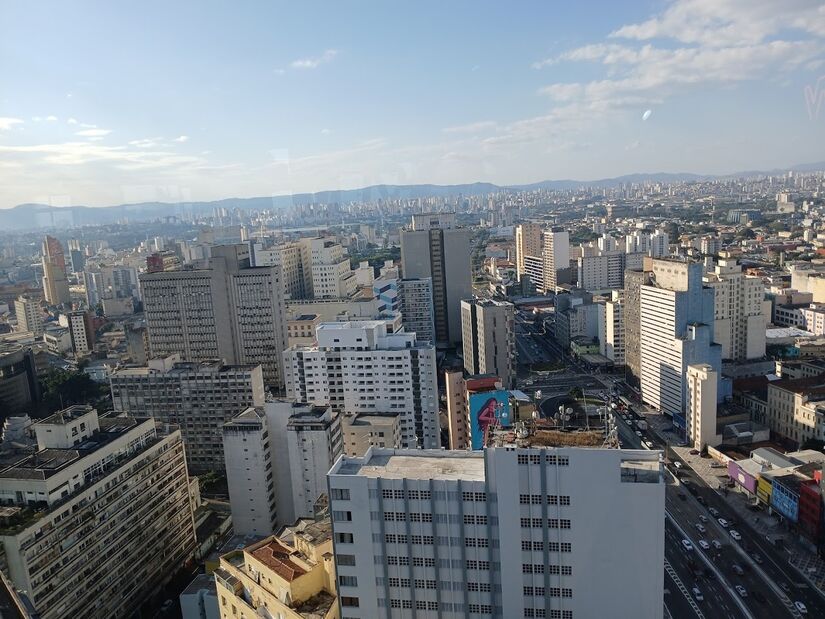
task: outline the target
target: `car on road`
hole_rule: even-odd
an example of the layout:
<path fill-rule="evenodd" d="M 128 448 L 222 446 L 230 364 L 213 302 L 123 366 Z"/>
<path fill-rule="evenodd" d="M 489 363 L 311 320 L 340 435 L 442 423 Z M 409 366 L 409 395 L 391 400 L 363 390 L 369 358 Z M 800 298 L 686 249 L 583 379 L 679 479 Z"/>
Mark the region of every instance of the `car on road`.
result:
<path fill-rule="evenodd" d="M 744 586 L 740 585 L 736 585 L 735 588 L 738 594 L 742 597 L 747 597 L 748 593 Z"/>
<path fill-rule="evenodd" d="M 728 528 L 729 526 L 729 524 L 727 520 L 723 518 L 718 518 L 718 521 L 720 525 L 724 528 Z"/>
<path fill-rule="evenodd" d="M 711 543 L 715 549 L 719 550 L 722 548 L 722 544 L 717 540 L 712 540 Z"/>
<path fill-rule="evenodd" d="M 715 469 L 718 468 L 723 468 L 726 466 L 725 465 L 719 462 L 715 461 L 710 464 L 710 467 Z"/>
<path fill-rule="evenodd" d="M 758 564 L 763 564 L 764 562 L 762 558 L 759 554 L 755 553 L 751 554 L 753 560 Z"/>
<path fill-rule="evenodd" d="M 682 539 L 682 544 L 685 550 L 687 551 L 691 551 L 693 550 L 693 546 L 691 542 L 686 539 Z"/>
<path fill-rule="evenodd" d="M 711 506 L 708 510 L 710 514 L 714 517 L 719 517 L 719 511 L 712 507 Z"/>
<path fill-rule="evenodd" d="M 681 469 L 683 466 L 681 462 L 677 461 L 676 460 L 673 464 L 674 467 L 678 469 Z"/>
<path fill-rule="evenodd" d="M 692 592 L 695 599 L 700 602 L 704 599 L 702 594 L 699 588 L 697 587 L 693 587 Z"/>
<path fill-rule="evenodd" d="M 731 567 L 732 570 L 736 575 L 741 576 L 745 573 L 742 567 L 737 564 L 733 564 Z"/>
<path fill-rule="evenodd" d="M 784 592 L 789 593 L 790 591 L 790 587 L 788 583 L 786 582 L 782 582 L 781 584 L 780 582 L 780 587 Z"/>
<path fill-rule="evenodd" d="M 802 614 L 806 614 L 808 613 L 807 608 L 803 602 L 799 601 L 794 601 L 794 605 L 799 613 Z"/>
<path fill-rule="evenodd" d="M 706 529 L 704 525 L 700 523 L 697 523 L 695 526 L 698 531 L 702 533 L 706 533 Z"/>
<path fill-rule="evenodd" d="M 637 436 L 641 438 L 642 436 L 642 432 L 638 430 L 636 430 L 635 433 Z"/>
<path fill-rule="evenodd" d="M 698 543 L 700 547 L 704 550 L 709 550 L 710 546 L 707 541 L 703 540 L 699 540 Z"/>
<path fill-rule="evenodd" d="M 709 522 L 708 521 L 708 518 L 704 515 L 700 515 L 699 518 L 700 522 L 705 523 Z"/>
<path fill-rule="evenodd" d="M 729 532 L 731 537 L 736 541 L 740 541 L 742 538 L 740 534 L 735 530 L 730 530 Z"/>
<path fill-rule="evenodd" d="M 693 449 L 689 451 L 690 455 L 699 455 L 700 452 L 698 450 L 694 449 Z"/>

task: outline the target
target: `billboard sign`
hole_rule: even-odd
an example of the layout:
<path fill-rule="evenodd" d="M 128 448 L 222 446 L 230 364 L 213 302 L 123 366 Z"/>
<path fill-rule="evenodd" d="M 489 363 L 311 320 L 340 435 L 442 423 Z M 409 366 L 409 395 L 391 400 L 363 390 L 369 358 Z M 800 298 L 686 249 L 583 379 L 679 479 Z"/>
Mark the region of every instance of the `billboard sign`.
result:
<path fill-rule="evenodd" d="M 482 450 L 485 432 L 489 426 L 496 424 L 505 427 L 511 426 L 511 415 L 509 393 L 505 389 L 471 394 L 469 398 L 472 450 Z"/>

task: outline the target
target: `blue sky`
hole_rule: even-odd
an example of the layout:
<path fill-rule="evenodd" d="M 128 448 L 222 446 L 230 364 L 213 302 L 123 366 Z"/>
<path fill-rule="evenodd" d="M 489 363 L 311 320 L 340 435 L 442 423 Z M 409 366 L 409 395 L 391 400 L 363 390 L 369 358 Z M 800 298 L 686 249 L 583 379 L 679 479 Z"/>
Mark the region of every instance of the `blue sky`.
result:
<path fill-rule="evenodd" d="M 0 209 L 24 202 L 101 205 L 150 200 L 202 200 L 357 187 L 377 183 L 454 183 L 489 181 L 504 184 L 563 178 L 594 179 L 635 172 L 676 171 L 723 173 L 825 160 L 825 78 L 825 63 L 825 8 L 818 0 L 675 0 L 667 2 L 412 2 L 277 3 L 273 2 L 0 2 Z"/>

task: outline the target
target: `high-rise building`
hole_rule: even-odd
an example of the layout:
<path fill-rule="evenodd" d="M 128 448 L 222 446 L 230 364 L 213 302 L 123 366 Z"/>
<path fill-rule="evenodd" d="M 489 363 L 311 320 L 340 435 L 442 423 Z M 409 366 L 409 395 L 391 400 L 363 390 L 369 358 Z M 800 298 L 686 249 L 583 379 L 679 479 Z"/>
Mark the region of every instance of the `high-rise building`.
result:
<path fill-rule="evenodd" d="M 514 318 L 515 306 L 508 302 L 475 298 L 461 301 L 464 369 L 469 375 L 490 374 L 497 376 L 507 390 L 513 387 L 516 375 L 516 354 Z"/>
<path fill-rule="evenodd" d="M 702 450 L 709 446 L 717 446 L 721 441 L 721 436 L 717 435 L 717 408 L 719 376 L 712 366 L 705 364 L 696 364 L 687 366 L 686 381 L 686 435 L 689 442 L 698 450 Z"/>
<path fill-rule="evenodd" d="M 557 617 L 565 619 L 614 616 L 620 607 L 622 616 L 654 618 L 662 615 L 665 486 L 659 452 L 636 450 L 557 448 L 528 448 L 508 446 L 473 452 L 372 449 L 362 458 L 342 457 L 329 472 L 330 509 L 333 515 L 333 537 L 342 615 L 354 618 L 393 617 Z M 621 535 L 615 535 L 616 521 L 623 522 Z"/>
<path fill-rule="evenodd" d="M 31 348 L 25 348 L 16 344 L 0 342 L 0 409 L 5 417 L 28 411 L 29 407 L 40 399 L 40 388 L 34 356 Z"/>
<path fill-rule="evenodd" d="M 428 278 L 409 278 L 399 280 L 399 291 L 400 305 L 399 309 L 402 315 L 402 323 L 405 331 L 415 333 L 418 341 L 423 342 L 435 343 L 435 330 L 433 308 L 433 302 L 432 279 Z"/>
<path fill-rule="evenodd" d="M 542 257 L 543 231 L 543 225 L 536 223 L 523 223 L 515 227 L 515 240 L 516 262 L 517 278 L 519 282 L 525 274 L 529 275 L 525 262 L 526 258 L 531 257 L 535 259 Z"/>
<path fill-rule="evenodd" d="M 651 281 L 640 288 L 640 323 L 641 391 L 643 401 L 673 417 L 674 423 L 680 427 L 685 428 L 686 390 L 685 376 L 689 365 L 708 364 L 718 376 L 721 372 L 721 347 L 713 342 L 714 324 L 714 295 L 712 289 L 702 286 L 703 264 L 670 259 L 653 259 Z"/>
<path fill-rule="evenodd" d="M 77 357 L 84 357 L 88 355 L 93 351 L 95 342 L 95 330 L 92 321 L 92 316 L 90 312 L 86 311 L 72 311 L 60 316 L 59 323 L 68 329 L 70 334 L 73 354 Z"/>
<path fill-rule="evenodd" d="M 228 364 L 261 365 L 266 386 L 283 386 L 282 355 L 286 343 L 287 333 L 284 317 L 284 300 L 278 267 L 250 267 L 247 247 L 243 245 L 213 246 L 209 268 L 142 274 L 140 278 L 144 299 L 144 311 L 148 330 L 151 356 L 166 356 L 177 353 L 189 361 L 222 359 Z"/>
<path fill-rule="evenodd" d="M 132 616 L 147 599 L 166 584 L 191 557 L 196 543 L 193 514 L 182 440 L 179 430 L 148 419 L 128 417 L 99 417 L 96 410 L 86 406 L 73 406 L 34 424 L 38 451 L 3 467 L 0 490 L 6 521 L 0 540 L 3 547 L 2 567 L 18 589 L 25 590 L 41 618 L 87 617 L 91 619 Z"/>
<path fill-rule="evenodd" d="M 134 414 L 143 414 L 180 427 L 186 446 L 187 463 L 191 471 L 198 473 L 224 470 L 223 440 L 221 426 L 250 406 L 262 406 L 266 400 L 261 367 L 257 365 L 225 365 L 222 361 L 181 362 L 178 354 L 168 358 L 149 359 L 147 367 L 118 367 L 110 376 L 113 410 Z"/>
<path fill-rule="evenodd" d="M 598 325 L 600 354 L 612 361 L 615 366 L 625 366 L 625 335 L 624 312 L 625 306 L 620 291 L 614 291 L 610 300 L 597 305 L 598 309 Z"/>
<path fill-rule="evenodd" d="M 222 556 L 214 575 L 219 600 L 218 610 L 220 619 L 250 619 L 259 617 L 283 619 L 332 619 L 338 617 L 335 562 L 331 560 L 332 540 L 330 519 L 326 518 L 320 521 L 304 522 L 295 527 L 289 527 L 281 537 L 272 536 L 239 550 L 234 550 Z"/>
<path fill-rule="evenodd" d="M 287 396 L 297 401 L 329 406 L 341 413 L 399 412 L 401 419 L 402 446 L 433 448 L 439 447 L 438 408 L 435 351 L 433 344 L 418 342 L 415 333 L 388 333 L 385 321 L 354 321 L 335 323 L 321 323 L 316 332 L 317 345 L 290 348 L 284 354 Z"/>
<path fill-rule="evenodd" d="M 44 334 L 43 318 L 43 314 L 40 302 L 34 299 L 22 295 L 15 300 L 15 313 L 20 331 L 30 331 L 36 339 L 40 337 Z"/>
<path fill-rule="evenodd" d="M 401 231 L 400 239 L 403 277 L 408 279 L 415 278 L 430 278 L 432 283 L 433 308 L 436 342 L 440 344 L 458 344 L 462 337 L 460 306 L 461 299 L 472 297 L 472 279 L 470 255 L 470 229 L 456 227 L 454 213 L 433 214 L 413 215 L 411 229 Z"/>
<path fill-rule="evenodd" d="M 542 249 L 543 265 L 543 282 L 544 288 L 539 292 L 555 292 L 561 284 L 570 282 L 570 254 L 569 235 L 568 231 L 561 228 L 554 227 L 543 232 L 543 245 Z"/>
<path fill-rule="evenodd" d="M 281 525 L 292 524 L 297 518 L 312 517 L 315 500 L 326 491 L 326 473 L 343 451 L 341 427 L 338 413 L 326 408 L 280 400 L 266 402 L 263 407 L 248 408 L 223 426 L 223 440 L 228 488 L 235 532 L 239 534 L 269 535 Z"/>
<path fill-rule="evenodd" d="M 601 253 L 597 255 L 583 256 L 577 258 L 577 286 L 581 288 L 592 292 L 621 289 L 624 284 L 624 276 L 626 261 L 626 254 L 618 251 L 613 251 L 609 253 Z"/>
<path fill-rule="evenodd" d="M 742 268 L 734 259 L 720 258 L 712 271 L 705 275 L 704 283 L 714 290 L 715 317 L 714 322 L 714 341 L 720 345 L 722 350 L 722 358 L 739 361 L 764 357 L 766 348 L 766 315 L 764 286 L 760 277 L 747 276 L 742 272 Z"/>
<path fill-rule="evenodd" d="M 624 282 L 624 321 L 625 343 L 625 382 L 637 391 L 641 387 L 641 337 L 640 304 L 641 287 L 650 282 L 650 275 L 648 271 L 628 269 L 625 273 Z"/>
<path fill-rule="evenodd" d="M 46 236 L 42 245 L 43 290 L 46 302 L 51 305 L 67 304 L 71 302 L 71 297 L 66 274 L 66 263 L 62 245 L 58 239 L 50 236 Z"/>
<path fill-rule="evenodd" d="M 650 237 L 650 246 L 649 253 L 651 257 L 656 258 L 666 257 L 670 254 L 668 234 L 660 230 L 656 230 Z"/>

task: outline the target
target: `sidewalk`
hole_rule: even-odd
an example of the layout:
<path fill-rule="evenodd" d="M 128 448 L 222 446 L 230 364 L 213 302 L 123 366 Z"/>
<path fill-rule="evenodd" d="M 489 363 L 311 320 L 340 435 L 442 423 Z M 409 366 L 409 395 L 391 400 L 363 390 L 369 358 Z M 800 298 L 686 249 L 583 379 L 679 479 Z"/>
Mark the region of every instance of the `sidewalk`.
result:
<path fill-rule="evenodd" d="M 657 413 L 645 412 L 645 416 L 651 429 L 655 431 L 660 437 L 668 441 L 673 452 L 681 458 L 712 488 L 716 489 L 718 493 L 736 513 L 739 519 L 748 523 L 760 536 L 783 536 L 789 563 L 798 569 L 809 583 L 825 595 L 825 562 L 800 541 L 797 534 L 791 531 L 775 517 L 764 511 L 755 512 L 747 508 L 752 499 L 748 492 L 737 486 L 728 490 L 727 495 L 718 489 L 728 481 L 727 468 L 712 468 L 713 459 L 690 454 L 691 447 L 678 447 L 680 437 L 664 430 L 672 425 L 669 418 Z"/>

